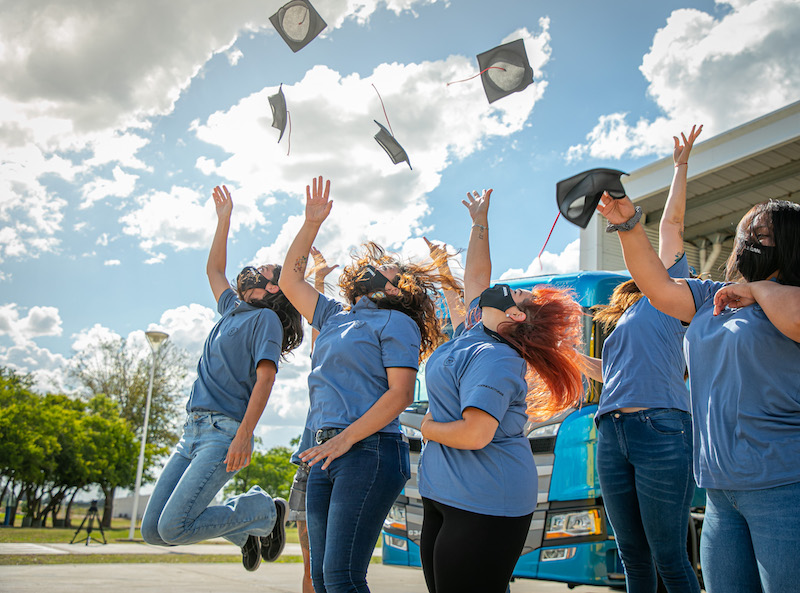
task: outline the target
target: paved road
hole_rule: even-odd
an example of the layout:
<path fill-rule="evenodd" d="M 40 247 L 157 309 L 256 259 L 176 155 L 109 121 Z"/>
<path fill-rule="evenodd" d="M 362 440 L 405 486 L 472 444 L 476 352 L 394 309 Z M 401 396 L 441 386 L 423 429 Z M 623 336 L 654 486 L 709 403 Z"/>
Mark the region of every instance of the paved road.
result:
<path fill-rule="evenodd" d="M 264 564 L 255 572 L 249 573 L 237 564 L 156 564 L 105 564 L 22 566 L 0 566 L 0 593 L 176 593 L 184 591 L 195 593 L 300 593 L 301 563 Z M 426 593 L 422 570 L 380 565 L 370 565 L 368 580 L 372 593 Z M 512 583 L 511 593 L 569 593 L 565 584 L 522 580 Z M 576 593 L 609 593 L 609 589 L 593 587 L 579 587 Z"/>

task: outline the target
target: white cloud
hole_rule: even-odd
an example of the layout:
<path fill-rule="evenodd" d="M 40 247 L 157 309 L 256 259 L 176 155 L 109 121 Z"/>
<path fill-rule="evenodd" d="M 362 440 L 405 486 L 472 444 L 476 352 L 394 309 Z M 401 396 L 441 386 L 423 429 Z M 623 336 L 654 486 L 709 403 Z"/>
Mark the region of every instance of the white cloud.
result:
<path fill-rule="evenodd" d="M 169 334 L 170 341 L 180 348 L 184 349 L 193 359 L 198 359 L 202 353 L 203 345 L 206 338 L 217 319 L 217 312 L 205 306 L 193 303 L 187 306 L 182 306 L 165 311 L 161 316 L 159 324 L 148 327 L 148 331 L 153 330 L 163 331 Z"/>
<path fill-rule="evenodd" d="M 576 240 L 567 245 L 561 253 L 555 254 L 545 251 L 542 254 L 541 259 L 535 258 L 525 270 L 518 268 L 511 268 L 507 270 L 500 275 L 501 280 L 540 275 L 561 274 L 576 272 L 579 270 L 580 240 Z"/>
<path fill-rule="evenodd" d="M 16 346 L 30 345 L 33 338 L 44 336 L 60 336 L 62 332 L 62 321 L 57 308 L 46 306 L 34 306 L 29 308 L 27 314 L 22 318 L 17 304 L 12 303 L 0 306 L 0 335 L 8 335 Z"/>
<path fill-rule="evenodd" d="M 113 179 L 96 178 L 85 185 L 83 192 L 84 200 L 80 208 L 88 208 L 96 202 L 111 196 L 124 198 L 130 196 L 134 189 L 136 181 L 139 177 L 138 175 L 125 173 L 118 165 L 113 169 Z"/>
<path fill-rule="evenodd" d="M 534 36 L 522 28 L 508 37 L 523 38 L 534 70 L 539 73 L 535 84 L 488 107 L 479 81 L 448 86 L 446 82 L 468 78 L 475 70 L 472 57 L 451 56 L 444 60 L 414 64 L 382 64 L 366 77 L 355 74 L 342 74 L 322 65 L 312 68 L 298 84 L 282 86 L 292 118 L 291 138 L 288 130 L 280 146 L 277 142 L 278 132 L 271 127 L 272 117 L 266 98 L 278 89 L 271 86 L 242 99 L 237 105 L 193 125 L 199 139 L 219 147 L 232 156 L 217 164 L 207 159 L 197 163 L 206 174 L 214 173 L 251 192 L 254 188 L 268 196 L 288 191 L 299 212 L 310 172 L 332 178 L 333 210 L 319 237 L 319 247 L 337 262 L 343 260 L 351 246 L 368 238 L 388 247 L 400 246 L 411 237 L 423 232 L 419 222 L 428 211 L 426 194 L 439 186 L 442 171 L 456 158 L 462 158 L 481 148 L 485 141 L 494 137 L 507 137 L 521 130 L 546 86 L 540 71 L 550 58 L 548 19 L 540 20 L 541 32 Z M 372 137 L 378 131 L 372 119 L 384 122 L 383 111 L 372 84 L 380 91 L 394 134 L 410 156 L 413 172 L 404 164 L 394 166 Z M 256 253 L 257 261 L 279 261 L 299 226 L 300 218 L 289 216 L 273 244 Z M 291 153 L 287 156 L 285 150 L 291 140 Z"/>
<path fill-rule="evenodd" d="M 52 353 L 48 349 L 38 347 L 34 342 L 22 343 L 9 348 L 0 348 L 0 366 L 10 368 L 20 373 L 30 374 L 34 382 L 33 388 L 39 392 L 50 392 L 63 393 L 67 392 L 66 383 L 66 376 L 64 371 L 66 360 L 62 355 Z"/>
<path fill-rule="evenodd" d="M 800 27 L 800 4 L 795 0 L 717 0 L 718 7 L 729 8 L 720 19 L 697 9 L 682 9 L 672 12 L 664 27 L 656 32 L 650 50 L 644 57 L 640 69 L 649 84 L 648 93 L 664 114 L 651 120 L 643 119 L 631 124 L 626 113 L 615 113 L 601 116 L 596 126 L 586 137 L 586 143 L 570 147 L 567 154 L 568 159 L 595 158 L 618 158 L 627 153 L 635 157 L 670 152 L 673 134 L 690 128 L 693 123 L 702 123 L 709 136 L 729 129 L 797 100 L 800 95 L 800 63 L 797 59 L 797 32 Z"/>
<path fill-rule="evenodd" d="M 103 265 L 106 266 L 117 266 L 121 265 L 121 261 L 118 259 L 112 259 L 108 260 L 105 260 Z"/>

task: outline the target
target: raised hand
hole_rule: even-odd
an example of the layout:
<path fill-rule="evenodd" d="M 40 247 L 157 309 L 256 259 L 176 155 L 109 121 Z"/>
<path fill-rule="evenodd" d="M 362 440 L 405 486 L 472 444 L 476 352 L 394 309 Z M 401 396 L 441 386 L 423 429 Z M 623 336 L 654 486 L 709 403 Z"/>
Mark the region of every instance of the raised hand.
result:
<path fill-rule="evenodd" d="M 676 166 L 687 164 L 694 142 L 703 130 L 703 124 L 698 127 L 694 124 L 688 138 L 681 132 L 681 140 L 679 140 L 677 136 L 673 136 L 674 142 L 673 160 Z"/>
<path fill-rule="evenodd" d="M 332 271 L 338 267 L 338 263 L 332 266 L 327 265 L 327 261 L 321 252 L 317 248 L 312 246 L 311 250 L 310 252 L 314 261 L 314 267 L 313 271 L 317 278 L 324 278 Z"/>
<path fill-rule="evenodd" d="M 313 192 L 311 186 L 307 186 L 306 219 L 307 222 L 321 224 L 327 217 L 331 211 L 332 201 L 329 201 L 330 185 L 330 180 L 327 181 L 323 191 L 323 176 L 313 178 Z"/>
<path fill-rule="evenodd" d="M 629 197 L 626 196 L 620 199 L 614 199 L 605 191 L 597 208 L 597 210 L 612 224 L 621 224 L 629 220 L 635 213 L 635 207 Z"/>
<path fill-rule="evenodd" d="M 462 204 L 468 209 L 473 222 L 479 224 L 486 225 L 488 218 L 488 211 L 490 199 L 493 189 L 484 190 L 481 196 L 477 191 L 467 192 L 467 200 L 462 200 Z"/>
<path fill-rule="evenodd" d="M 427 238 L 423 236 L 423 238 L 429 248 L 430 254 L 431 259 L 436 262 L 443 258 L 446 258 L 447 254 L 446 250 L 442 247 L 430 242 Z"/>
<path fill-rule="evenodd" d="M 231 196 L 225 185 L 214 187 L 212 196 L 214 200 L 216 211 L 218 218 L 229 217 L 232 211 L 233 205 Z"/>

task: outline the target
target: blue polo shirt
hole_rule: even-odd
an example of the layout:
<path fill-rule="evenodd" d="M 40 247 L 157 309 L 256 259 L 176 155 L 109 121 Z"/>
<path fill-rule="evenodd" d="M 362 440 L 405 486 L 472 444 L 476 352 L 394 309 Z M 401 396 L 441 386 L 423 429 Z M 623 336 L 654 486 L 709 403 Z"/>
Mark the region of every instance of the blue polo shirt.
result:
<path fill-rule="evenodd" d="M 346 428 L 362 416 L 389 389 L 386 368 L 405 367 L 417 370 L 420 351 L 421 335 L 418 326 L 408 315 L 398 311 L 380 308 L 369 298 L 363 297 L 347 311 L 341 302 L 320 294 L 315 310 L 311 326 L 319 331 L 312 356 L 312 368 L 308 379 L 310 404 L 306 425 L 312 432 L 324 428 Z M 399 433 L 399 422 L 396 418 L 378 432 Z"/>
<path fill-rule="evenodd" d="M 519 517 L 533 512 L 537 502 L 537 473 L 529 442 L 523 432 L 526 421 L 526 362 L 513 348 L 486 333 L 482 323 L 478 323 L 458 337 L 438 347 L 426 364 L 426 382 L 429 399 L 429 411 L 436 422 L 459 421 L 465 408 L 472 407 L 482 410 L 498 420 L 499 425 L 491 442 L 480 450 L 464 450 L 451 448 L 432 441 L 427 442 L 420 460 L 418 485 L 421 496 L 461 509 L 485 515 Z"/>
<path fill-rule="evenodd" d="M 689 279 L 689 284 L 697 310 L 685 336 L 684 349 L 689 366 L 689 377 L 692 400 L 694 446 L 694 474 L 698 485 L 705 488 L 744 490 L 762 489 L 800 482 L 800 345 L 779 331 L 757 304 L 737 309 L 727 308 L 715 317 L 713 313 L 713 297 L 725 283 Z"/>
<path fill-rule="evenodd" d="M 261 360 L 271 360 L 277 368 L 281 353 L 283 329 L 276 313 L 270 309 L 254 307 L 238 299 L 232 290 L 228 289 L 221 294 L 217 304 L 218 310 L 222 317 L 215 325 L 206 339 L 197 369 L 197 378 L 192 387 L 186 408 L 187 412 L 208 411 L 221 413 L 239 422 L 243 419 L 256 379 L 256 367 Z"/>
<path fill-rule="evenodd" d="M 654 308 L 647 297 L 642 296 L 637 302 L 621 315 L 615 328 L 603 345 L 602 362 L 604 382 L 596 417 L 623 407 L 670 408 L 689 411 L 689 394 L 684 379 L 686 367 L 682 349 L 682 341 L 686 328 L 679 320 L 662 313 Z M 667 270 L 671 278 L 685 278 L 689 276 L 688 262 L 685 254 Z"/>

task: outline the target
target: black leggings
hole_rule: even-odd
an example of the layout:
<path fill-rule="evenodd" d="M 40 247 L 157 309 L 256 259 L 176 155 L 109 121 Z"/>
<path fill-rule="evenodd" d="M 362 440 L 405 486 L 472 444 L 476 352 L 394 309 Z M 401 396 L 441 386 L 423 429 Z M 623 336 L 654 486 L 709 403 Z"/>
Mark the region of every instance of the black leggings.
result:
<path fill-rule="evenodd" d="M 491 516 L 458 509 L 423 497 L 424 517 L 421 538 L 421 560 L 427 587 L 430 593 L 505 593 L 515 565 L 519 557 L 529 530 L 532 514 L 520 517 Z"/>

